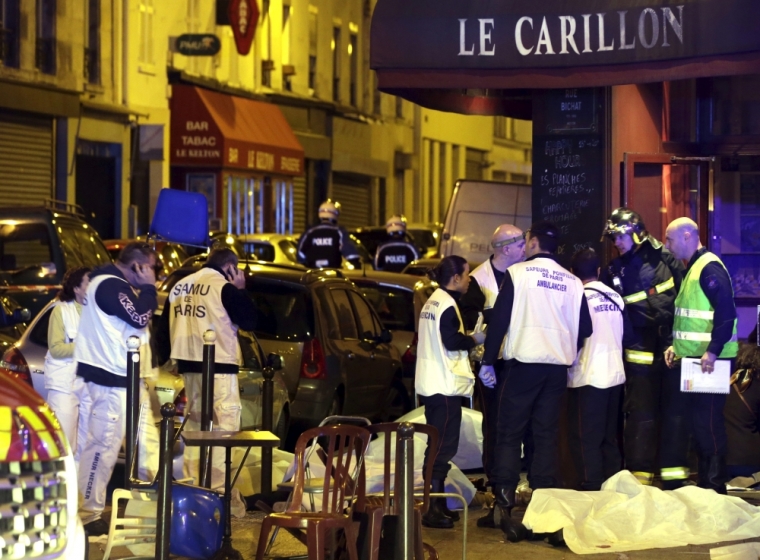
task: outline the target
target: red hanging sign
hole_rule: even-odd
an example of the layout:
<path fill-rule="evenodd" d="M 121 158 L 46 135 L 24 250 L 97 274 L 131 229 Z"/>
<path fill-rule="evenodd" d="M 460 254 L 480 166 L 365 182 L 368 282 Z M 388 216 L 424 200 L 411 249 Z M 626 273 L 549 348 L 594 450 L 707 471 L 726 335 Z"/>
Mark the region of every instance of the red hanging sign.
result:
<path fill-rule="evenodd" d="M 259 17 L 259 11 L 256 0 L 231 0 L 229 4 L 229 10 L 228 14 L 234 37 L 238 53 L 242 55 L 247 55 L 250 51 Z"/>

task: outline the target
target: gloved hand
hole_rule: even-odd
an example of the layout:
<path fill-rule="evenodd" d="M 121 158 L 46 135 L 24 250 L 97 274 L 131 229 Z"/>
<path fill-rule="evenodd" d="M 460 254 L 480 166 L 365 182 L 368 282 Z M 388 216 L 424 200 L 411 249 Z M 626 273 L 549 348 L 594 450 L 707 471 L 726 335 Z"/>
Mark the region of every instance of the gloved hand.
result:
<path fill-rule="evenodd" d="M 486 333 L 484 332 L 474 332 L 470 335 L 475 341 L 477 345 L 480 345 L 484 343 L 486 337 Z"/>
<path fill-rule="evenodd" d="M 487 365 L 483 364 L 479 371 L 478 376 L 487 388 L 494 388 L 496 384 L 496 379 L 494 367 L 493 365 Z"/>

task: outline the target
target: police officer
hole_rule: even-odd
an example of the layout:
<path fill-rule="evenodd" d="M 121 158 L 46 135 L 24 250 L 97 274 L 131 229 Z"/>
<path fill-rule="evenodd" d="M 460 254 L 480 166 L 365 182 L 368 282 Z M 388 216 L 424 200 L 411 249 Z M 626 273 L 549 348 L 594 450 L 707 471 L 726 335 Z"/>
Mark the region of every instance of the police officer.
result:
<path fill-rule="evenodd" d="M 388 239 L 378 246 L 375 256 L 374 265 L 374 269 L 392 272 L 400 272 L 410 263 L 420 258 L 417 250 L 413 244 L 405 239 L 407 220 L 403 215 L 393 215 L 386 223 L 386 231 L 388 235 Z"/>
<path fill-rule="evenodd" d="M 528 536 L 523 524 L 511 519 L 511 512 L 515 505 L 515 493 L 521 470 L 521 444 L 527 425 L 531 423 L 535 448 L 529 475 L 530 486 L 535 489 L 556 487 L 558 483 L 557 466 L 559 415 L 561 400 L 566 390 L 568 367 L 574 362 L 578 350 L 593 330 L 590 316 L 581 281 L 562 267 L 556 260 L 559 236 L 559 229 L 551 222 L 537 222 L 526 232 L 525 261 L 509 267 L 496 300 L 486 336 L 484 356 L 479 374 L 481 378 L 493 377 L 494 365 L 506 336 L 502 354 L 506 364 L 497 386 L 498 402 L 497 442 L 491 477 L 501 528 L 509 541 L 516 542 Z"/>
<path fill-rule="evenodd" d="M 445 479 L 450 467 L 449 462 L 456 454 L 458 447 L 462 414 L 460 397 L 472 395 L 474 379 L 469 360 L 469 350 L 483 342 L 485 335 L 481 333 L 466 336 L 457 303 L 462 294 L 466 292 L 470 281 L 468 264 L 463 257 L 452 255 L 442 259 L 429 276 L 439 284 L 420 312 L 415 380 L 415 389 L 425 407 L 426 422 L 437 428 L 439 438 L 432 471 L 432 480 L 426 482 L 434 493 L 443 492 Z M 422 524 L 434 528 L 453 528 L 453 520 L 458 520 L 458 515 L 448 511 L 444 498 L 432 499 L 428 511 L 422 518 Z M 429 446 L 425 452 L 426 465 L 430 458 Z"/>
<path fill-rule="evenodd" d="M 601 274 L 601 281 L 622 295 L 634 330 L 633 341 L 624 347 L 624 362 L 626 377 L 625 395 L 623 408 L 625 418 L 624 439 L 625 465 L 643 485 L 651 485 L 654 477 L 659 435 L 660 472 L 665 490 L 679 487 L 688 476 L 686 457 L 688 449 L 688 433 L 683 412 L 683 400 L 680 394 L 678 373 L 666 370 L 661 357 L 672 340 L 671 332 L 674 313 L 674 301 L 683 277 L 683 265 L 662 244 L 649 234 L 639 214 L 627 208 L 618 208 L 612 212 L 603 234 L 612 240 L 620 253 Z"/>
<path fill-rule="evenodd" d="M 471 331 L 475 328 L 479 313 L 483 313 L 484 323 L 488 323 L 502 282 L 509 266 L 524 259 L 525 240 L 522 230 L 511 224 L 502 224 L 493 232 L 491 243 L 494 253 L 489 259 L 476 267 L 470 275 L 472 280 L 467 292 L 462 296 L 460 307 L 466 328 Z M 478 379 L 476 383 L 480 399 L 483 417 L 482 422 L 483 444 L 482 460 L 488 486 L 491 481 L 490 477 L 496 434 L 496 388 L 488 388 Z M 494 509 L 490 508 L 486 516 L 478 518 L 477 526 L 495 528 Z M 497 379 L 503 367 L 503 360 L 498 359 L 495 365 Z"/>
<path fill-rule="evenodd" d="M 320 223 L 306 230 L 299 239 L 297 257 L 299 262 L 311 268 L 342 268 L 342 257 L 346 258 L 351 264 L 358 268 L 362 265 L 359 253 L 346 230 L 337 223 L 340 212 L 340 203 L 329 199 L 320 205 L 318 212 Z"/>
<path fill-rule="evenodd" d="M 665 351 L 665 362 L 672 368 L 678 358 L 688 357 L 700 359 L 702 372 L 709 374 L 714 370 L 716 359 L 732 359 L 737 356 L 738 348 L 737 331 L 737 317 L 730 276 L 720 259 L 701 245 L 697 224 L 688 218 L 679 218 L 670 223 L 666 231 L 666 245 L 676 258 L 688 261 L 687 271 L 675 302 L 676 311 L 673 329 L 673 345 Z M 723 413 L 726 400 L 726 394 L 702 393 L 684 393 L 686 410 L 697 449 L 698 459 L 698 486 L 714 490 L 719 493 L 726 494 L 725 484 L 728 479 L 726 466 L 727 440 Z"/>
<path fill-rule="evenodd" d="M 177 361 L 177 372 L 183 375 L 187 404 L 187 430 L 200 430 L 202 383 L 203 334 L 210 329 L 216 332 L 214 372 L 213 425 L 214 430 L 236 431 L 240 428 L 241 405 L 237 374 L 242 363 L 242 355 L 237 336 L 238 328 L 251 332 L 255 328 L 257 308 L 245 290 L 246 276 L 239 268 L 237 255 L 229 247 L 219 247 L 211 251 L 205 264 L 200 270 L 179 281 L 172 289 L 165 305 L 157 335 L 165 357 L 169 340 L 171 358 Z M 224 450 L 215 447 L 212 452 L 211 485 L 213 489 L 223 488 L 224 476 Z M 197 477 L 199 470 L 199 451 L 197 447 L 185 446 L 183 473 L 188 478 Z"/>

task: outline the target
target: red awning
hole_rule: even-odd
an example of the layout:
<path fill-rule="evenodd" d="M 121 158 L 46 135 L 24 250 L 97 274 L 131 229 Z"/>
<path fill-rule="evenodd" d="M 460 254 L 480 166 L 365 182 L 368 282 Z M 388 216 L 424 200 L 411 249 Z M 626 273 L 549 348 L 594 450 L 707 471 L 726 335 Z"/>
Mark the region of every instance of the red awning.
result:
<path fill-rule="evenodd" d="M 174 85 L 172 89 L 171 110 L 171 165 L 177 165 L 234 168 L 281 175 L 303 175 L 304 151 L 279 108 L 274 105 L 185 85 Z"/>
<path fill-rule="evenodd" d="M 379 88 L 432 108 L 468 113 L 526 115 L 526 100 L 521 91 L 543 88 L 581 88 L 715 76 L 760 73 L 760 23 L 757 0 L 541 0 L 467 0 L 378 0 L 373 14 L 371 30 L 371 67 L 377 72 Z"/>

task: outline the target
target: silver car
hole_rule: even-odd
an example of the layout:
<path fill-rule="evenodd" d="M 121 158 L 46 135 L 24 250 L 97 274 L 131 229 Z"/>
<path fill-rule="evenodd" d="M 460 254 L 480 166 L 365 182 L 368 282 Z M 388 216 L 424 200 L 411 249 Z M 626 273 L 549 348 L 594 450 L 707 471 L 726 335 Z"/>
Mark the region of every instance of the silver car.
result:
<path fill-rule="evenodd" d="M 394 403 L 395 412 L 402 414 L 410 410 L 413 402 L 412 398 L 416 363 L 417 336 L 418 320 L 422 307 L 438 285 L 427 278 L 405 274 L 368 270 L 343 271 L 344 276 L 352 281 L 374 308 L 383 324 L 393 334 L 392 343 L 398 350 L 401 357 L 403 376 L 403 383 L 406 388 L 406 394 L 400 394 Z"/>

